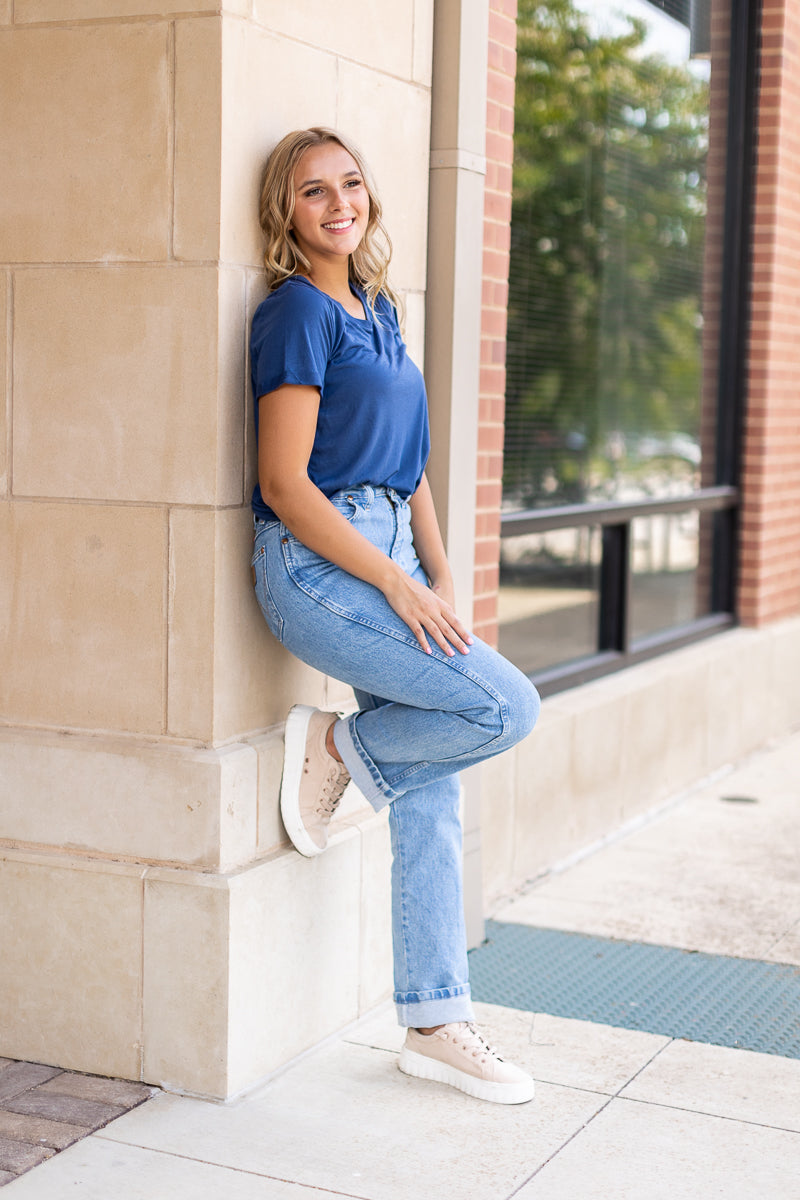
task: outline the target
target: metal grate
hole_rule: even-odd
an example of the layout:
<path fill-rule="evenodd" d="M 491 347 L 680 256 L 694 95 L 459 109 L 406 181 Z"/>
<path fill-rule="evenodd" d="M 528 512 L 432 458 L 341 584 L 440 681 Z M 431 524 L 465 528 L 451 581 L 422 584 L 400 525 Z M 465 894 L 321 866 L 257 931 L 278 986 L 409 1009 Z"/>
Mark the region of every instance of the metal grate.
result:
<path fill-rule="evenodd" d="M 740 959 L 499 922 L 487 922 L 487 942 L 469 953 L 473 999 L 515 1008 L 793 1058 L 800 1058 L 800 967 Z"/>

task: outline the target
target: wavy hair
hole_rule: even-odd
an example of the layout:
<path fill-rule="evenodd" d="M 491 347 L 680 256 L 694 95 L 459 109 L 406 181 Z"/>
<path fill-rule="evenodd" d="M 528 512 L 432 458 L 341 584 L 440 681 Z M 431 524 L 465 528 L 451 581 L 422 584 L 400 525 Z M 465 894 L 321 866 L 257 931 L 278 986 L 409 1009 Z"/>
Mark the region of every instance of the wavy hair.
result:
<path fill-rule="evenodd" d="M 288 133 L 271 152 L 264 167 L 259 210 L 259 220 L 266 244 L 264 258 L 269 292 L 273 291 L 293 275 L 307 272 L 311 265 L 299 248 L 290 230 L 295 203 L 294 182 L 295 172 L 302 156 L 310 148 L 333 142 L 338 144 L 353 157 L 364 181 L 369 200 L 369 209 L 366 230 L 359 246 L 349 257 L 350 279 L 361 287 L 373 312 L 377 298 L 382 292 L 401 313 L 401 306 L 398 298 L 388 281 L 388 268 L 392 251 L 391 241 L 382 220 L 382 209 L 371 175 L 361 154 L 351 141 L 334 129 L 322 126 Z"/>

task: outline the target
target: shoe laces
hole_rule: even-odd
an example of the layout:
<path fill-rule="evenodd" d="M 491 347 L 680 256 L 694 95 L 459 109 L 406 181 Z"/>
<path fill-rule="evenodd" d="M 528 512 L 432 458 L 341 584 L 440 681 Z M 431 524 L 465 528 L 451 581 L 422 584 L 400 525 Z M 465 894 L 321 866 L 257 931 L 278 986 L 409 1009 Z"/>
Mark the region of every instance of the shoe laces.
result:
<path fill-rule="evenodd" d="M 335 761 L 329 770 L 323 782 L 316 810 L 319 816 L 329 819 L 332 817 L 350 780 L 349 773 L 344 765 Z"/>
<path fill-rule="evenodd" d="M 490 1044 L 472 1022 L 463 1022 L 458 1025 L 450 1035 L 456 1046 L 460 1045 L 474 1057 L 480 1059 L 481 1063 L 490 1060 L 504 1061 L 499 1054 Z"/>

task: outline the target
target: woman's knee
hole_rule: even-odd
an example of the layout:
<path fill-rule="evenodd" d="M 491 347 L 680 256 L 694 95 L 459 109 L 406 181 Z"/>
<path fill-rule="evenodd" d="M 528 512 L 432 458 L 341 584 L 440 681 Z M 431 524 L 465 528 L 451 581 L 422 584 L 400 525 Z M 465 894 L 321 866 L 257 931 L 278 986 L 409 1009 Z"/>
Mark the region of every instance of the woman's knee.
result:
<path fill-rule="evenodd" d="M 483 715 L 486 727 L 492 731 L 497 743 L 496 748 L 497 753 L 514 745 L 528 736 L 534 727 L 540 711 L 540 700 L 538 692 L 527 676 L 511 663 L 495 652 L 490 651 L 491 658 L 484 665 L 484 678 L 487 689 L 485 694 L 486 708 Z"/>
<path fill-rule="evenodd" d="M 537 690 L 527 677 L 518 672 L 515 688 L 509 690 L 505 699 L 505 722 L 504 741 L 506 747 L 514 745 L 521 741 L 531 733 L 539 716 L 541 701 Z"/>

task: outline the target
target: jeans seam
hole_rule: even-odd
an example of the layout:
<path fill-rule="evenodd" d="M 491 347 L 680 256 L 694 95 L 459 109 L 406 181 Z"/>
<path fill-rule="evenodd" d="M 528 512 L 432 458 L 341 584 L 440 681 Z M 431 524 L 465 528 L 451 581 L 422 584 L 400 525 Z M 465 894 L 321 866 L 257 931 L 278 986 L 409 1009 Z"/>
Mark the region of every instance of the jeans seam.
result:
<path fill-rule="evenodd" d="M 254 568 L 258 567 L 262 578 L 265 595 L 275 626 L 274 635 L 279 642 L 283 641 L 284 620 L 276 603 L 270 587 L 266 561 L 266 549 L 262 544 L 254 554 L 252 560 Z"/>
<path fill-rule="evenodd" d="M 400 878 L 400 909 L 403 952 L 403 960 L 404 978 L 407 986 L 409 980 L 409 942 L 407 934 L 407 921 L 405 875 L 405 868 L 401 845 L 402 838 L 396 837 L 396 849 Z M 400 812 L 395 812 L 395 821 L 399 824 L 402 820 Z"/>

